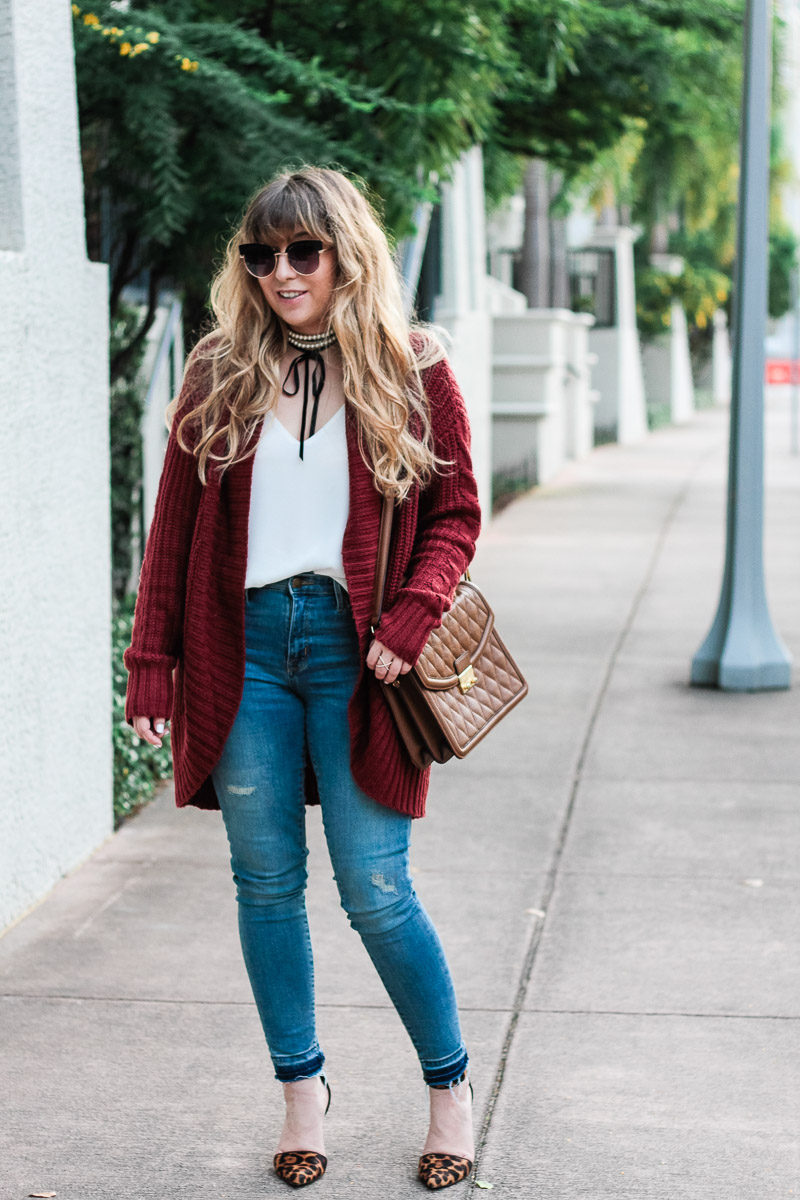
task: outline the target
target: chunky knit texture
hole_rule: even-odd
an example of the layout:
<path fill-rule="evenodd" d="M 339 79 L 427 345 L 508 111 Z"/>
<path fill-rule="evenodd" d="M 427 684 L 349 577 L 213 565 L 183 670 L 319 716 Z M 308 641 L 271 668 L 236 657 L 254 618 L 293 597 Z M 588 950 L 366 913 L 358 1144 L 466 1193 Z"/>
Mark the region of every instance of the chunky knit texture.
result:
<path fill-rule="evenodd" d="M 245 671 L 244 596 L 253 456 L 230 467 L 221 479 L 213 468 L 205 486 L 200 483 L 195 457 L 178 446 L 175 433 L 180 418 L 207 394 L 210 365 L 194 353 L 187 364 L 178 412 L 172 426 L 140 576 L 131 645 L 123 655 L 129 675 L 125 714 L 129 723 L 139 715 L 170 718 L 176 805 L 219 808 L 210 774 L 219 759 L 241 702 Z M 476 484 L 471 464 L 469 427 L 463 399 L 449 364 L 444 359 L 424 372 L 436 454 L 453 464 L 436 475 L 424 491 L 416 488 L 396 511 L 383 614 L 376 636 L 395 654 L 413 663 L 450 604 L 458 580 L 473 556 L 480 523 Z M 364 664 L 348 708 L 353 776 L 361 789 L 378 802 L 416 818 L 424 815 L 430 771 L 414 767 L 397 735 L 379 682 Z M 359 450 L 356 419 L 349 407 L 346 414 L 350 497 L 349 515 L 341 550 L 363 665 L 371 638 L 369 623 L 382 499 Z M 309 776 L 306 799 L 316 801 L 315 781 Z"/>

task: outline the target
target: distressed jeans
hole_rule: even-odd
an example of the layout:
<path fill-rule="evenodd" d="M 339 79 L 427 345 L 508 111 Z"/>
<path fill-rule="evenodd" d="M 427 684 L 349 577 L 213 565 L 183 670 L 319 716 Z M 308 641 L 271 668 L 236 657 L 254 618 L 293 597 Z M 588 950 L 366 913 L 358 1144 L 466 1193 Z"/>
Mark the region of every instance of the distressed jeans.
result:
<path fill-rule="evenodd" d="M 352 777 L 347 709 L 359 672 L 358 639 L 346 590 L 330 577 L 308 573 L 246 592 L 246 669 L 242 701 L 213 778 L 229 841 L 243 955 L 277 1079 L 291 1081 L 320 1073 L 325 1059 L 316 1034 L 313 960 L 305 900 L 307 854 L 303 778 L 306 751 L 310 757 L 318 783 L 324 829 L 342 906 L 361 939 L 411 1039 L 427 1084 L 450 1085 L 468 1066 L 452 981 L 439 937 L 414 890 L 409 871 L 410 818 L 376 802 L 360 790 Z"/>

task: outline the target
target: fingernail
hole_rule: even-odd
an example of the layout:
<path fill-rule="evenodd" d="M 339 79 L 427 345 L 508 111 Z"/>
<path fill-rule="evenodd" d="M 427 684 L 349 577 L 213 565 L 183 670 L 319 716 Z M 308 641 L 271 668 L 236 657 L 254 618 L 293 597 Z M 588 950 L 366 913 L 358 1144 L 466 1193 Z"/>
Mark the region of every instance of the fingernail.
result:
<path fill-rule="evenodd" d="M 160 722 L 156 724 L 155 729 L 158 734 L 163 733 L 164 729 L 164 724 Z"/>

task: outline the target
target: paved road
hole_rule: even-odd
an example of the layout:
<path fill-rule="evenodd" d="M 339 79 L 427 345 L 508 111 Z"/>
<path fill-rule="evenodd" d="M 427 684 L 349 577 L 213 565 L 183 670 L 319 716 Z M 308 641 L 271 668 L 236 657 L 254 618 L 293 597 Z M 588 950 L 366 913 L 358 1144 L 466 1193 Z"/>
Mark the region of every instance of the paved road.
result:
<path fill-rule="evenodd" d="M 603 447 L 503 513 L 483 538 L 474 572 L 497 610 L 499 626 L 530 677 L 531 697 L 468 761 L 438 769 L 425 820 L 416 824 L 413 854 L 418 890 L 439 927 L 453 967 L 470 1052 L 481 1144 L 475 1179 L 449 1191 L 455 1200 L 490 1182 L 497 1197 L 544 1200 L 769 1200 L 800 1195 L 800 868 L 800 691 L 735 695 L 688 687 L 689 662 L 713 616 L 721 577 L 727 414 L 712 409 L 635 447 Z M 185 1197 L 255 1200 L 288 1194 L 269 1169 L 281 1109 L 240 958 L 225 844 L 218 815 L 174 810 L 169 788 L 0 941 L 0 1198 L 53 1190 L 60 1200 Z M 312 931 L 316 947 L 320 1027 L 335 1098 L 327 1121 L 329 1169 L 314 1191 L 319 1200 L 423 1195 L 413 1173 L 425 1130 L 426 1096 L 409 1043 L 338 903 L 316 811 L 310 813 Z M 800 462 L 788 454 L 788 400 L 775 389 L 768 410 L 767 579 L 774 622 L 790 649 L 800 652 Z"/>

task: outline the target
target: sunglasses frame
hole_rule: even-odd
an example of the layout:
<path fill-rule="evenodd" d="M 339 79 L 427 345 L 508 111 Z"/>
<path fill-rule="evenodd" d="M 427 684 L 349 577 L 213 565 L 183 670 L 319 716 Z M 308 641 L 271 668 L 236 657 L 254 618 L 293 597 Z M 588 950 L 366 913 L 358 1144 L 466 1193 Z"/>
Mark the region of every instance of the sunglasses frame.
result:
<path fill-rule="evenodd" d="M 293 271 L 302 276 L 311 276 L 319 269 L 319 259 L 312 271 L 304 272 L 291 262 L 290 253 L 295 246 L 312 246 L 318 255 L 324 253 L 333 248 L 324 244 L 319 239 L 301 238 L 288 244 L 284 251 L 276 251 L 265 243 L 243 243 L 238 246 L 239 254 L 244 264 L 245 268 L 252 277 L 259 279 L 269 278 L 277 268 L 279 258 L 286 256 Z M 275 262 L 271 270 L 263 275 L 256 274 L 247 263 L 246 251 L 256 247 L 271 250 L 275 258 Z"/>

